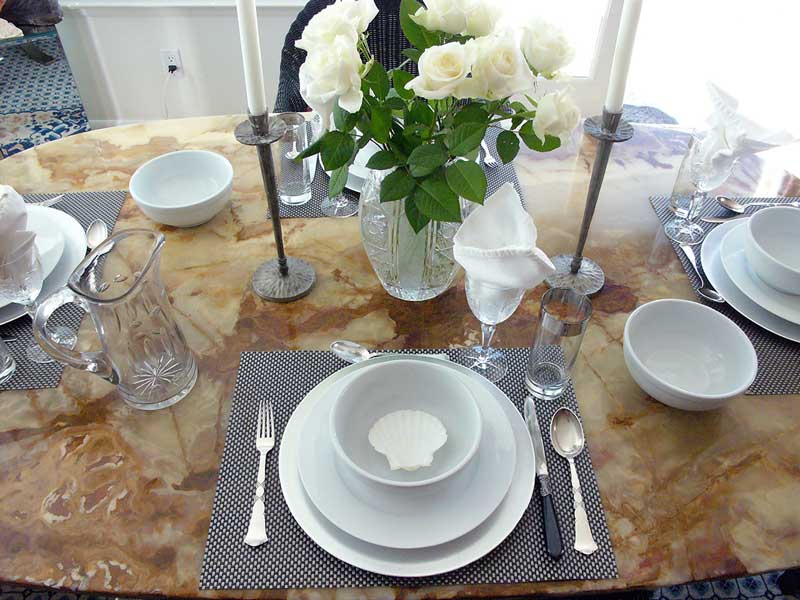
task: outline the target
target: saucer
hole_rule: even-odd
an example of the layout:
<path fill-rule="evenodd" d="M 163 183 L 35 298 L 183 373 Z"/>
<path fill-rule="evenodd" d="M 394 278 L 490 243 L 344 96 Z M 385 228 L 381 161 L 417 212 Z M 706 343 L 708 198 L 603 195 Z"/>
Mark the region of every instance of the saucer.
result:
<path fill-rule="evenodd" d="M 363 541 L 390 548 L 408 549 L 429 547 L 445 543 L 462 536 L 482 523 L 499 505 L 510 487 L 516 464 L 516 448 L 510 423 L 496 399 L 488 392 L 454 370 L 449 369 L 452 376 L 460 379 L 475 395 L 484 425 L 477 453 L 471 462 L 452 477 L 425 487 L 393 488 L 358 477 L 339 461 L 330 438 L 329 415 L 334 402 L 351 377 L 336 383 L 320 400 L 303 427 L 301 437 L 306 441 L 299 450 L 298 463 L 300 477 L 307 493 L 316 507 L 328 520 L 347 533 Z"/>
<path fill-rule="evenodd" d="M 719 249 L 723 239 L 727 233 L 740 224 L 736 221 L 730 221 L 714 228 L 706 237 L 702 245 L 701 254 L 702 266 L 709 282 L 735 310 L 759 326 L 777 335 L 795 342 L 800 342 L 800 326 L 777 316 L 758 305 L 741 292 L 729 278 L 722 264 Z"/>
<path fill-rule="evenodd" d="M 757 276 L 749 265 L 745 253 L 745 243 L 747 232 L 746 223 L 741 223 L 726 234 L 720 248 L 720 256 L 722 263 L 729 278 L 744 295 L 757 304 L 777 316 L 796 324 L 800 325 L 800 296 L 782 292 L 768 285 Z"/>

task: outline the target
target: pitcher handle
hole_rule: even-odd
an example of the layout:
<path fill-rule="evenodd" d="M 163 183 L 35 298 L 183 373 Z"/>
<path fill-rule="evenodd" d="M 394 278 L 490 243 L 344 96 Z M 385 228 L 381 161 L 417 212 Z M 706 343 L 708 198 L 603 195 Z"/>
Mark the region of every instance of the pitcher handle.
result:
<path fill-rule="evenodd" d="M 84 370 L 97 375 L 115 384 L 119 384 L 119 377 L 104 352 L 81 352 L 68 348 L 53 341 L 48 332 L 46 326 L 50 317 L 58 308 L 71 303 L 79 306 L 88 312 L 89 308 L 84 299 L 77 295 L 70 288 L 63 288 L 47 297 L 37 305 L 33 321 L 33 331 L 35 339 L 44 350 L 55 359 L 74 368 Z"/>

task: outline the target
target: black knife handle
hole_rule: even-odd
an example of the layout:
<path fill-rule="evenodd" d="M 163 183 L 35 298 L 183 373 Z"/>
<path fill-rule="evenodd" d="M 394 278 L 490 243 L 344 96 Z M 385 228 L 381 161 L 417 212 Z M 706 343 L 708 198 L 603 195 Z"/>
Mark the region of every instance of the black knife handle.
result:
<path fill-rule="evenodd" d="M 563 554 L 563 546 L 557 516 L 554 507 L 549 485 L 549 479 L 547 475 L 539 476 L 540 490 L 540 495 L 542 503 L 545 541 L 548 554 L 557 561 Z"/>

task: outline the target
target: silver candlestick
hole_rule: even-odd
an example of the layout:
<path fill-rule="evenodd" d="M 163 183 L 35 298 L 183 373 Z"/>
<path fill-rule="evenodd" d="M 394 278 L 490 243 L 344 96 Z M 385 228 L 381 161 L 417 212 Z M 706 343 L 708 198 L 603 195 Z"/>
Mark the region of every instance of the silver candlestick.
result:
<path fill-rule="evenodd" d="M 270 119 L 268 113 L 257 115 L 250 115 L 249 120 L 241 123 L 235 128 L 235 137 L 241 144 L 256 146 L 271 218 L 278 256 L 261 264 L 254 273 L 252 279 L 252 287 L 256 294 L 266 300 L 276 302 L 290 302 L 308 295 L 315 283 L 315 273 L 312 265 L 303 260 L 286 256 L 283 244 L 275 170 L 272 154 L 272 144 L 282 138 L 286 129 L 285 123 L 278 116 Z"/>
<path fill-rule="evenodd" d="M 596 262 L 582 255 L 595 210 L 613 144 L 626 141 L 632 137 L 634 131 L 632 125 L 622 119 L 622 113 L 611 113 L 604 109 L 602 117 L 596 116 L 586 120 L 584 124 L 584 131 L 599 141 L 588 190 L 586 204 L 577 247 L 575 254 L 562 254 L 551 259 L 557 271 L 544 281 L 551 287 L 569 288 L 584 295 L 591 295 L 601 291 L 605 281 L 604 272 Z"/>

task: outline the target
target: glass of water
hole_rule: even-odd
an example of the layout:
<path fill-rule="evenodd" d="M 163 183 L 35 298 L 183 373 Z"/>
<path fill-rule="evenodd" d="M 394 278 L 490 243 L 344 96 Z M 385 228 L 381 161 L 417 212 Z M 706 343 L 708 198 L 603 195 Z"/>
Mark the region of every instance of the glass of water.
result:
<path fill-rule="evenodd" d="M 14 375 L 16 368 L 16 364 L 13 356 L 8 348 L 2 338 L 0 338 L 0 384 L 1 384 L 10 379 Z"/>
<path fill-rule="evenodd" d="M 481 323 L 481 344 L 468 350 L 468 366 L 473 370 L 481 374 L 490 381 L 495 382 L 501 379 L 506 373 L 508 369 L 508 364 L 503 353 L 491 347 L 491 342 L 498 324 L 508 319 L 518 307 L 526 290 L 518 288 L 504 288 L 474 279 L 467 275 L 465 285 L 468 303 L 471 310 Z"/>
<path fill-rule="evenodd" d="M 546 292 L 542 298 L 539 321 L 526 370 L 525 380 L 527 389 L 536 398 L 547 399 L 559 397 L 566 389 L 578 356 L 582 340 L 592 313 L 592 304 L 587 297 L 567 288 L 552 288 Z"/>
<path fill-rule="evenodd" d="M 283 204 L 292 206 L 303 205 L 311 199 L 312 169 L 316 156 L 310 157 L 298 162 L 294 160 L 298 155 L 310 145 L 309 138 L 309 132 L 305 117 L 299 113 L 284 113 L 279 116 L 286 125 L 286 131 L 282 138 L 277 142 L 280 165 L 280 170 L 278 180 L 278 189 L 280 200 Z"/>

